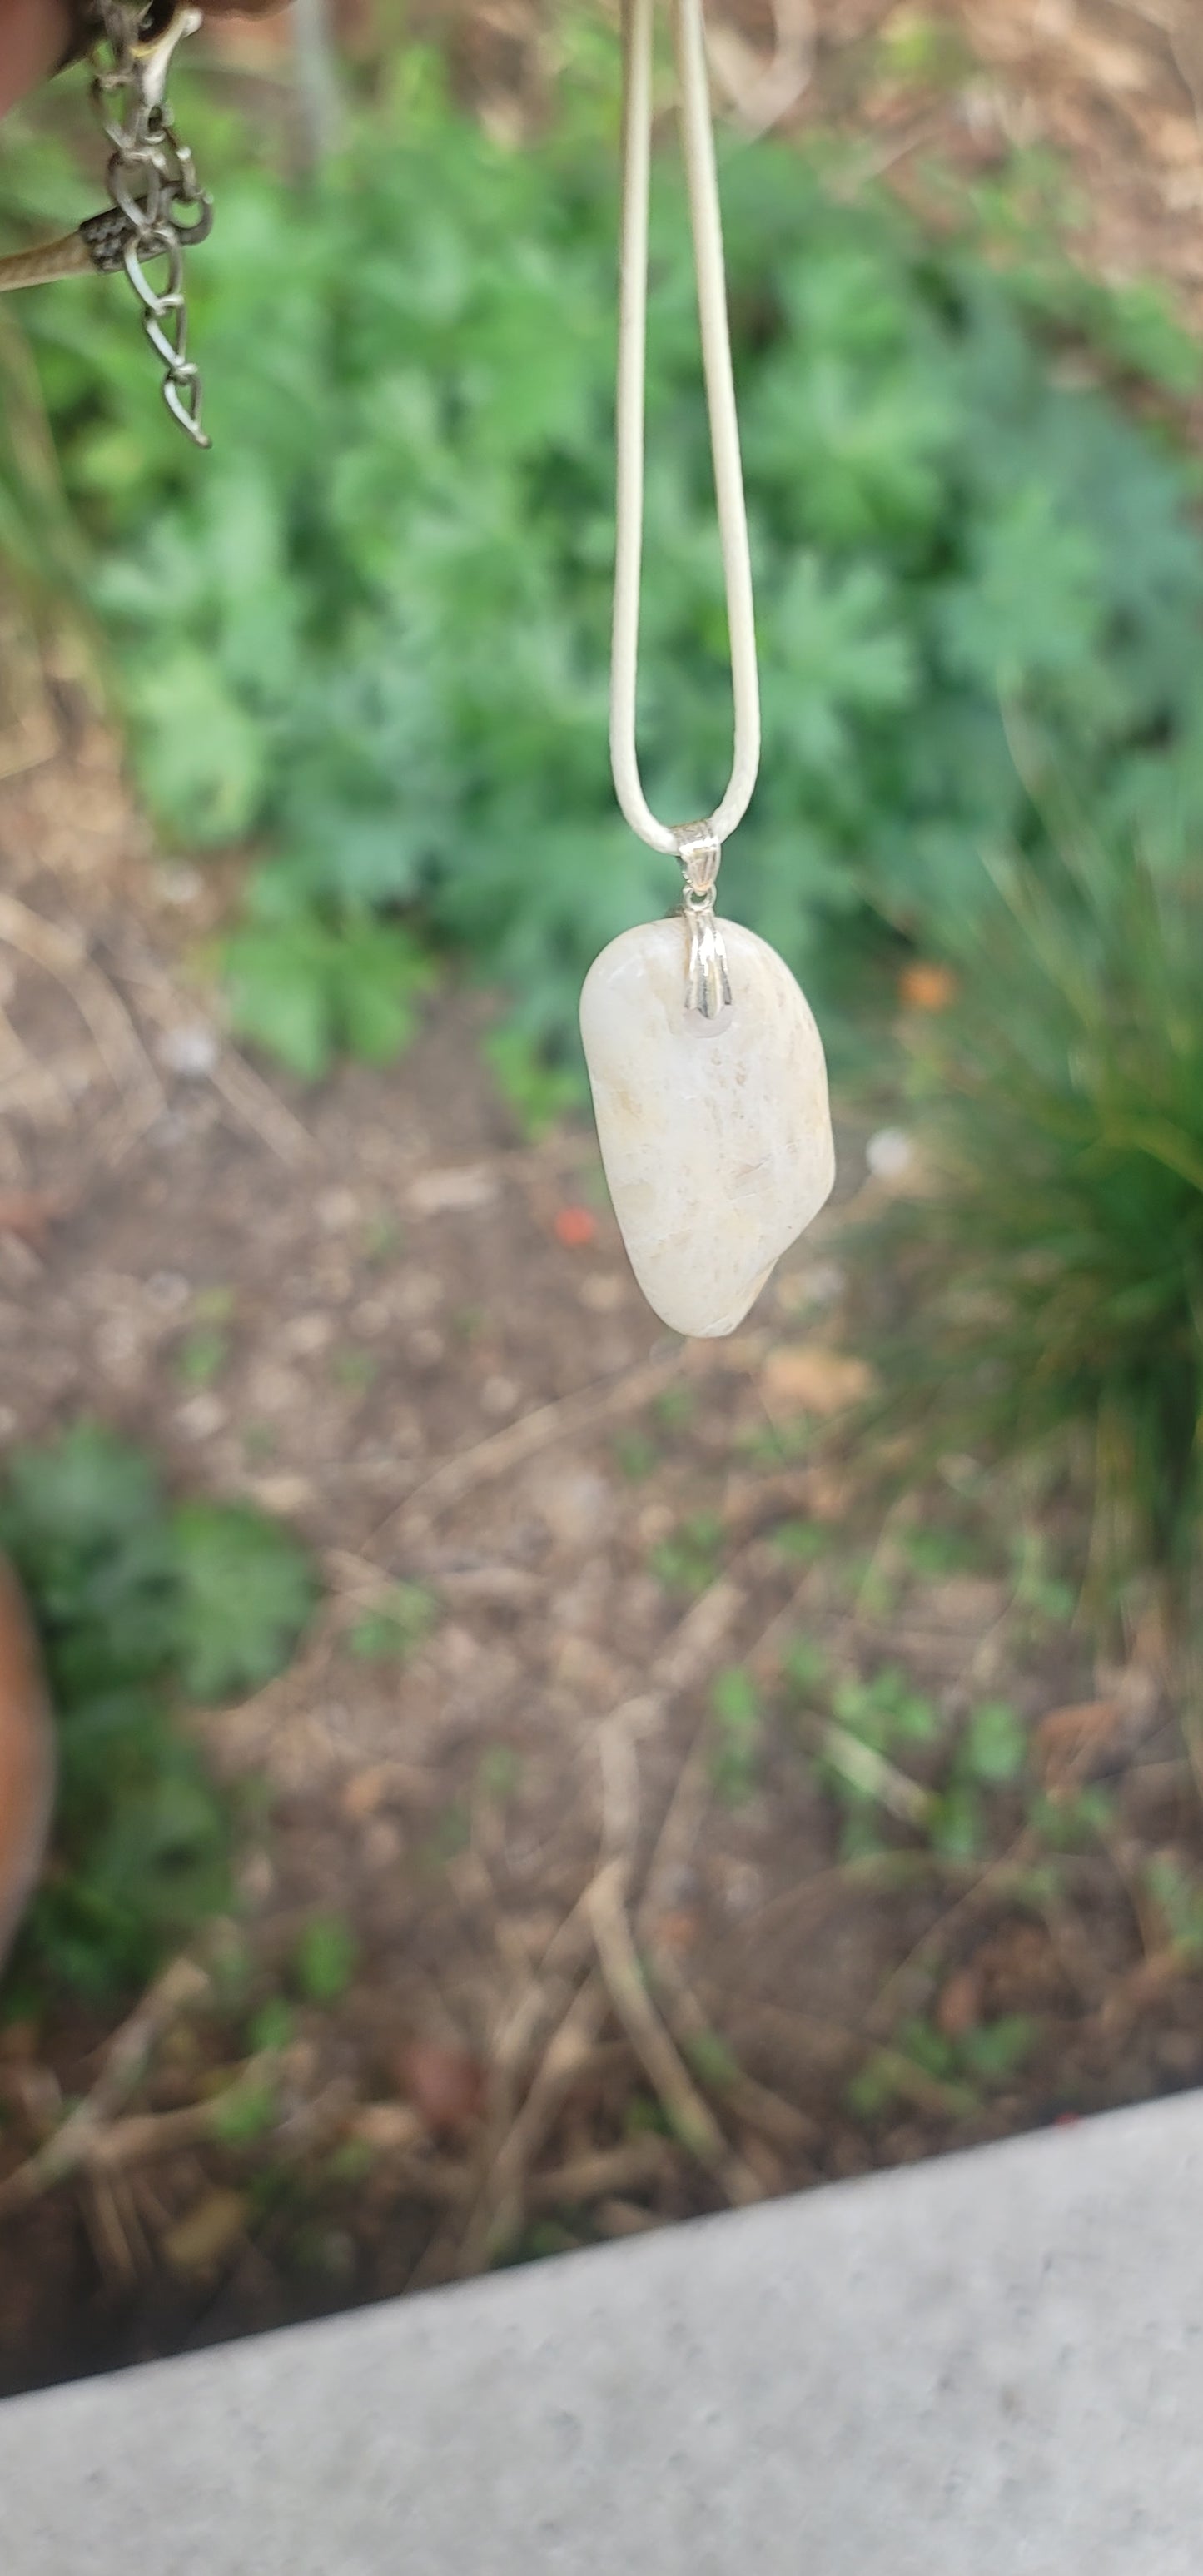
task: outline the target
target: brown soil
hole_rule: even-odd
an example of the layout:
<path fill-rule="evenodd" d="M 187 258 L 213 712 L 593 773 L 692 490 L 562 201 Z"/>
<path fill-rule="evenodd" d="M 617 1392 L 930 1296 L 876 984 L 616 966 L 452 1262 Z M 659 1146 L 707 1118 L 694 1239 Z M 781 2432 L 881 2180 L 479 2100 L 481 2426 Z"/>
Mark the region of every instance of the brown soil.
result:
<path fill-rule="evenodd" d="M 309 1096 L 247 1064 L 225 1039 L 195 957 L 222 901 L 220 877 L 152 863 L 105 743 L 85 726 L 61 754 L 65 699 L 29 679 L 0 717 L 0 1105 L 0 1429 L 8 1442 L 96 1413 L 152 1445 L 181 1489 L 248 1493 L 306 1534 L 326 1574 L 326 1602 L 295 1669 L 252 1703 L 204 1722 L 214 1762 L 270 1784 L 271 1811 L 239 1862 L 250 1964 L 237 1997 L 229 1942 L 144 2004 L 146 2059 L 77 2014 L 0 2035 L 0 2175 L 13 2175 L 58 2133 L 64 2099 L 88 2104 L 72 2175 L 0 2190 L 0 2391 L 154 2354 L 1102 2107 L 1203 2078 L 1201 1986 L 1146 1892 L 1148 1855 L 1198 1853 L 1199 1805 L 1151 1624 L 1118 1671 L 1096 1665 L 1086 1627 L 1065 1617 L 1054 1578 L 1079 1541 L 1066 1506 L 958 1460 L 932 1491 L 883 1500 L 880 1462 L 841 1437 L 839 1413 L 858 1383 L 843 1307 L 841 1224 L 868 1193 L 863 1136 L 844 1123 L 840 1205 L 790 1258 L 746 1330 L 728 1344 L 680 1349 L 658 1331 L 629 1278 L 586 1132 L 525 1144 L 498 1103 L 478 1052 L 489 1002 L 448 986 L 408 1059 L 387 1075 L 349 1069 Z M 818 58 L 785 117 L 845 116 L 899 172 L 925 149 L 984 160 L 1022 140 L 1068 148 L 1087 192 L 1084 238 L 1107 266 L 1162 275 L 1193 311 L 1203 291 L 1199 68 L 1182 12 L 992 0 L 938 10 L 967 52 L 906 67 L 918 12 L 841 2 L 818 10 Z M 1041 1796 L 996 1793 L 983 1850 L 963 1861 L 933 1851 L 924 1799 L 945 1780 L 948 1752 L 895 1750 L 876 1779 L 879 1852 L 842 1858 L 839 1770 L 816 1762 L 832 1686 L 898 1667 L 958 1740 L 974 1707 L 1004 1699 L 1028 1722 Z M 203 2105 L 240 2078 L 252 2008 L 282 1987 L 299 1928 L 317 1910 L 354 1924 L 360 1964 L 336 2004 L 299 2009 L 259 2134 L 215 2144 Z M 404 1660 L 366 1660 L 351 1638 L 382 1586 L 403 1579 L 431 1596 L 434 1624 Z M 1111 1796 L 1102 1830 L 1049 1857 L 1057 1818 L 1091 1784 Z M 746 99 L 764 26 L 747 0 L 725 76 Z M 214 1291 L 223 1292 L 220 1353 L 195 1357 Z M 988 2039 L 1020 2017 L 1026 2038 L 990 2064 Z M 797 1641 L 823 1657 L 828 1681 L 806 1682 Z M 743 1704 L 720 1677 L 740 1667 L 756 1686 Z"/>
<path fill-rule="evenodd" d="M 840 1341 L 839 1210 L 794 1251 L 748 1329 L 726 1345 L 679 1348 L 656 1329 L 627 1272 L 587 1133 L 522 1144 L 481 1068 L 482 1000 L 448 989 L 404 1064 L 291 1096 L 240 1060 L 177 960 L 211 896 L 188 870 L 149 871 L 103 743 L 10 781 L 3 797 L 6 1157 L 0 1184 L 22 1219 L 0 1237 L 0 1399 L 6 1440 L 96 1413 L 152 1444 L 181 1488 L 247 1493 L 297 1524 L 321 1556 L 329 1597 L 298 1664 L 260 1698 L 205 1722 L 214 1761 L 271 1784 L 271 1817 L 240 1862 L 251 1984 L 233 2011 L 220 1964 L 162 2014 L 146 2074 L 114 2085 L 107 2035 L 75 2016 L 3 2039 L 4 2167 L 15 2170 L 56 2127 L 61 2099 L 99 2095 L 101 2158 L 9 2216 L 1 2258 L 0 2386 L 111 2364 L 476 2268 L 1136 2098 L 1203 2074 L 1199 1991 L 1140 1891 L 1143 1855 L 1197 1840 L 1196 1798 L 1148 1638 L 1125 1673 L 1102 1673 L 1044 1588 L 1057 1537 L 963 1461 L 940 1491 L 883 1505 L 877 1467 L 832 1432 L 859 1373 Z M 1116 1799 L 1107 1833 L 1032 1875 L 1042 1840 L 1012 1792 L 993 1801 L 987 1852 L 961 1863 L 933 1854 L 919 1810 L 947 1761 L 924 1747 L 882 1774 L 878 1855 L 840 1860 L 840 1807 L 814 1765 L 825 1696 L 787 1673 L 796 1640 L 822 1652 L 833 1683 L 898 1666 L 958 1729 L 974 1706 L 1004 1697 L 1033 1725 L 1038 1770 L 1056 1795 L 1104 1778 Z M 345 1916 L 360 1940 L 359 1969 L 336 2006 L 300 2012 L 265 2133 L 236 2148 L 205 2141 L 189 2108 L 238 2075 L 250 2006 L 280 1987 L 299 1928 L 316 1909 Z M 437 1619 L 405 1663 L 357 1657 L 349 1636 L 385 1580 L 427 1590 Z M 1032 2022 L 1020 2064 L 982 2077 L 930 2070 L 907 2036 L 914 2015 L 959 2043 L 1017 2014 Z M 228 1344 L 205 1384 L 190 1383 L 189 1349 L 220 1289 Z M 743 1665 L 759 1692 L 750 1738 L 723 1720 L 723 1674 Z M 842 1199 L 866 1196 L 863 1137 L 844 1131 Z M 870 2063 L 881 2100 L 849 2110 L 848 2085 Z"/>

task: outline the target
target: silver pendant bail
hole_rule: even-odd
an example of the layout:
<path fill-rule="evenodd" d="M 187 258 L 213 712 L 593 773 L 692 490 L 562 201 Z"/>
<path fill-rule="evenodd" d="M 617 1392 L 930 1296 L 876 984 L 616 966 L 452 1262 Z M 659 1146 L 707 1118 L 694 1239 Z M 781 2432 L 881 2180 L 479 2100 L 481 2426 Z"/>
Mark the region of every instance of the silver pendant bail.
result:
<path fill-rule="evenodd" d="M 675 827 L 674 840 L 684 879 L 682 907 L 689 933 L 685 1005 L 709 1020 L 731 1003 L 732 994 L 723 939 L 715 918 L 716 882 L 722 855 L 721 844 L 708 824 L 696 823 Z"/>

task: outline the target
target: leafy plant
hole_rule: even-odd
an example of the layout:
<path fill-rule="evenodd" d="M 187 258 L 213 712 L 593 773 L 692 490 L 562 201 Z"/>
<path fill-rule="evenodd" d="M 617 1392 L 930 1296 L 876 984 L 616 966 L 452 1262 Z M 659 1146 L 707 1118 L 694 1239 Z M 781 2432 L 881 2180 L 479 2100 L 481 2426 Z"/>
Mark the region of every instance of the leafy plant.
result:
<path fill-rule="evenodd" d="M 760 1693 L 750 1674 L 741 1667 L 731 1667 L 718 1675 L 711 1694 L 712 1750 L 710 1760 L 710 1778 L 719 1796 L 731 1806 L 743 1805 L 756 1793 L 764 1720 Z"/>
<path fill-rule="evenodd" d="M 650 1570 L 666 1590 L 683 1594 L 701 1594 L 716 1578 L 724 1533 L 721 1520 L 711 1512 L 692 1514 L 684 1519 L 670 1535 L 653 1547 L 649 1559 Z"/>
<path fill-rule="evenodd" d="M 841 1812 L 841 1857 L 854 1860 L 882 1850 L 882 1820 L 889 1814 L 919 1833 L 931 1848 L 952 1859 L 973 1858 L 987 1846 L 992 1794 L 1024 1783 L 1028 1762 L 1027 1732 L 1014 1709 L 1002 1701 L 980 1703 L 954 1731 L 933 1700 L 915 1688 L 902 1668 L 887 1664 L 867 1679 L 828 1684 L 823 1662 L 805 1639 L 798 1639 L 782 1658 L 783 1677 L 810 1715 L 807 1728 L 815 1743 L 815 1772 Z M 927 1778 L 913 1776 L 916 1755 Z"/>
<path fill-rule="evenodd" d="M 460 944 L 514 995 L 524 1052 L 504 1041 L 500 1070 L 536 1119 L 554 1105 L 531 1081 L 531 1044 L 568 1043 L 582 965 L 614 931 L 661 909 L 672 888 L 614 814 L 604 750 L 612 495 L 613 98 L 577 52 L 557 120 L 520 153 L 457 119 L 417 53 L 355 122 L 343 155 L 299 190 L 192 88 L 186 114 L 221 189 L 221 220 L 194 266 L 195 336 L 204 347 L 214 454 L 199 464 L 148 398 L 144 350 L 110 281 L 25 299 L 23 310 L 117 668 L 145 793 L 167 829 L 197 846 L 254 840 L 263 855 L 228 965 L 236 1020 L 308 1077 L 342 1044 L 375 1058 L 402 1043 L 423 974 L 414 937 Z M 1126 417 L 1106 377 L 1134 373 L 1178 395 L 1199 381 L 1197 354 L 1152 297 L 1093 288 L 1070 268 L 1024 173 L 929 231 L 883 191 L 830 187 L 830 154 L 764 143 L 726 157 L 726 228 L 764 658 L 765 779 L 740 844 L 740 903 L 796 966 L 851 992 L 884 925 L 939 952 L 976 899 L 975 850 L 1008 840 L 1038 860 L 1049 833 L 1007 742 L 1018 713 L 1101 826 L 1132 821 L 1159 857 L 1188 849 L 1203 820 L 1195 662 L 1203 593 L 1203 544 L 1188 512 L 1195 481 L 1158 422 Z M 690 813 L 711 796 L 729 720 L 724 618 L 682 196 L 676 176 L 657 193 L 643 748 L 651 795 L 665 811 Z M 16 188 L 32 203 L 38 166 L 17 133 Z"/>
<path fill-rule="evenodd" d="M 341 1916 L 334 1914 L 315 1914 L 306 1924 L 297 1943 L 294 1958 L 294 1972 L 298 1991 L 308 2002 L 324 2005 L 337 2002 L 350 1984 L 359 1954 L 358 1943 L 350 1927 Z"/>
<path fill-rule="evenodd" d="M 266 1677 L 286 1658 L 313 1597 L 309 1571 L 295 1543 L 241 1506 L 168 1505 L 144 1455 L 97 1426 L 83 1424 L 47 1446 L 15 1451 L 0 1505 L 0 1542 L 18 1570 L 39 1628 L 59 1734 L 59 1790 L 52 1864 L 19 1943 L 11 1974 L 15 1996 L 62 1984 L 94 1998 L 135 1985 L 149 1976 L 167 1946 L 187 1936 L 199 1919 L 228 1901 L 231 1810 L 206 1773 L 199 1750 L 174 1711 L 179 1692 L 206 1698 Z"/>
<path fill-rule="evenodd" d="M 1145 1889 L 1163 1923 L 1168 1944 L 1185 1961 L 1197 1966 L 1203 1959 L 1203 1890 L 1194 1874 L 1171 1852 L 1152 1854 L 1142 1872 Z"/>
<path fill-rule="evenodd" d="M 1100 1587 L 1141 1564 L 1186 1577 L 1197 1564 L 1203 1369 L 1203 918 L 1197 875 L 1068 839 L 1040 882 L 1013 861 L 994 863 L 994 900 L 965 970 L 963 1010 L 925 1038 L 912 1070 L 924 1103 L 933 1189 L 919 1202 L 895 1205 L 879 1249 L 905 1279 L 906 1311 L 887 1337 L 882 1359 L 894 1402 L 934 1443 L 1084 1457 L 1095 1497 L 1095 1576 Z M 1022 1560 L 1016 1571 L 1046 1616 L 1073 1607 L 1063 1587 L 1049 1598 L 1046 1569 Z"/>
<path fill-rule="evenodd" d="M 901 1765 L 908 1751 L 935 1743 L 942 1731 L 942 1720 L 934 1702 L 915 1690 L 900 1668 L 887 1665 L 867 1681 L 849 1680 L 837 1685 L 831 1695 L 830 1720 L 820 1739 L 816 1773 L 842 1810 L 841 1855 L 847 1859 L 860 1858 L 881 1849 L 880 1818 L 888 1806 L 918 1822 L 927 1814 L 928 1800 Z"/>
<path fill-rule="evenodd" d="M 952 1858 L 972 1858 L 982 1851 L 986 1842 L 988 1793 L 1018 1783 L 1026 1772 L 1028 1757 L 1027 1733 L 1015 1711 L 1005 1702 L 984 1703 L 971 1710 L 955 1744 L 948 1772 L 933 1802 L 928 1834 L 935 1848 Z"/>
<path fill-rule="evenodd" d="M 438 1598 L 428 1587 L 415 1583 L 400 1583 L 389 1587 L 377 1606 L 367 1612 L 351 1627 L 349 1643 L 352 1654 L 366 1661 L 407 1661 L 430 1633 L 439 1616 Z"/>
<path fill-rule="evenodd" d="M 285 1665 L 315 1601 L 313 1573 L 307 1556 L 289 1533 L 247 1505 L 194 1501 L 177 1507 L 172 1524 L 178 1571 L 177 1608 L 177 1654 L 180 1679 L 188 1696 L 201 1703 L 215 1702 L 261 1686 Z"/>
<path fill-rule="evenodd" d="M 851 2081 L 847 2094 L 848 2106 L 860 2118 L 875 2118 L 901 2100 L 916 2101 L 926 2108 L 940 2107 L 956 2117 L 974 2110 L 983 2092 L 1001 2089 L 1028 2061 L 1039 2039 L 1039 2025 L 1029 2016 L 1013 2014 L 982 2023 L 956 2038 L 946 2037 L 929 2020 L 918 2016 L 903 2024 L 892 2047 L 874 2052 Z"/>

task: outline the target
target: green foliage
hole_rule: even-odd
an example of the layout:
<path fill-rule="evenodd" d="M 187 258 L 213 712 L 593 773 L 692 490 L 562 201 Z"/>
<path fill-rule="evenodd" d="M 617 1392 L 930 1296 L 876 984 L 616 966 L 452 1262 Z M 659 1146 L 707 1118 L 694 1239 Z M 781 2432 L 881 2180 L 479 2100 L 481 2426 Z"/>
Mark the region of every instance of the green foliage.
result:
<path fill-rule="evenodd" d="M 0 1540 L 24 1584 L 40 1632 L 59 1733 L 60 1776 L 53 1862 L 22 1936 L 11 1975 L 18 1994 L 62 1983 L 91 1998 L 133 1987 L 150 1975 L 165 1949 L 229 1899 L 230 1814 L 171 1705 L 179 1689 L 194 1698 L 216 1697 L 279 1668 L 312 1599 L 310 1580 L 296 1546 L 247 1509 L 209 1504 L 168 1508 L 147 1458 L 101 1428 L 84 1424 L 45 1447 L 16 1450 L 0 1502 Z"/>
<path fill-rule="evenodd" d="M 476 1771 L 476 1786 L 479 1794 L 486 1802 L 503 1806 L 516 1796 L 522 1783 L 524 1768 L 522 1758 L 509 1745 L 498 1744 L 488 1748 L 482 1755 Z"/>
<path fill-rule="evenodd" d="M 710 1778 L 719 1796 L 731 1806 L 743 1805 L 755 1794 L 759 1778 L 759 1764 L 764 1728 L 764 1718 L 760 1694 L 750 1674 L 741 1667 L 732 1667 L 718 1674 L 711 1694 L 711 1734 Z"/>
<path fill-rule="evenodd" d="M 302 1079 L 316 1079 L 336 1051 L 345 1050 L 369 1063 L 385 1063 L 402 1049 L 414 1029 L 414 1002 L 431 982 L 430 965 L 408 931 L 365 914 L 328 917 L 312 905 L 299 913 L 277 899 L 280 889 L 274 884 L 259 899 L 260 918 L 231 936 L 225 949 L 231 1016 L 235 1029 L 269 1049 Z"/>
<path fill-rule="evenodd" d="M 1203 1889 L 1196 1878 L 1173 1853 L 1166 1852 L 1153 1855 L 1146 1863 L 1142 1875 L 1147 1893 L 1163 1922 L 1168 1943 L 1182 1959 L 1195 1966 L 1203 1962 Z"/>
<path fill-rule="evenodd" d="M 1144 854 L 1121 860 L 1068 839 L 1040 883 L 1015 863 L 995 863 L 993 903 L 965 964 L 964 1006 L 913 1060 L 939 1191 L 894 1211 L 876 1252 L 904 1276 L 909 1317 L 889 1335 L 882 1357 L 892 1399 L 938 1445 L 1034 1449 L 1086 1458 L 1097 1499 L 1095 1576 L 1152 1563 L 1186 1577 L 1197 1563 L 1203 1364 L 1203 921 L 1197 874 L 1153 865 Z M 1065 1616 L 1074 1599 L 1029 1553 L 1016 1561 L 1017 1585 L 1043 1617 Z"/>
<path fill-rule="evenodd" d="M 179 1576 L 177 1645 L 179 1675 L 186 1693 L 200 1704 L 216 1702 L 261 1686 L 285 1665 L 313 1607 L 314 1585 L 310 1562 L 295 1538 L 249 1506 L 196 1501 L 178 1507 L 173 1524 Z"/>
<path fill-rule="evenodd" d="M 774 1547 L 792 1563 L 806 1566 L 818 1561 L 832 1547 L 833 1533 L 830 1525 L 821 1522 L 790 1519 L 777 1525 L 771 1534 Z"/>
<path fill-rule="evenodd" d="M 629 1481 L 635 1483 L 644 1481 L 657 1468 L 659 1453 L 654 1443 L 642 1432 L 632 1429 L 624 1429 L 614 1434 L 612 1445 L 614 1457 L 621 1473 Z"/>
<path fill-rule="evenodd" d="M 279 2114 L 279 2103 L 276 2088 L 269 2080 L 247 2082 L 231 2089 L 215 2107 L 213 2117 L 214 2135 L 227 2147 L 246 2147 L 258 2143 L 274 2126 Z"/>
<path fill-rule="evenodd" d="M 237 1024 L 309 1076 L 342 1044 L 376 1059 L 402 1042 L 420 980 L 412 927 L 462 945 L 515 995 L 526 1054 L 501 1048 L 502 1077 L 536 1120 L 553 1105 L 531 1082 L 529 1042 L 566 1037 L 582 966 L 617 929 L 664 908 L 669 880 L 614 814 L 605 758 L 614 286 L 613 113 L 577 66 L 558 125 L 518 153 L 455 118 L 419 56 L 409 55 L 393 92 L 358 117 L 344 153 L 301 190 L 193 89 L 180 103 L 219 187 L 220 219 L 191 276 L 215 451 L 199 461 L 157 411 L 125 294 L 110 280 L 50 291 L 23 304 L 69 491 L 91 552 L 91 592 L 112 640 L 144 790 L 168 831 L 196 845 L 256 840 L 265 854 L 229 966 Z M 1007 743 L 1019 715 L 1104 829 L 1138 819 L 1147 845 L 1168 856 L 1189 846 L 1203 818 L 1196 670 L 1203 548 L 1188 513 L 1193 480 L 1160 427 L 1127 418 L 1104 384 L 1109 370 L 1184 391 L 1199 380 L 1196 356 L 1152 296 L 1092 288 L 1051 252 L 1047 216 L 1016 187 L 956 203 L 957 223 L 930 235 L 885 192 L 829 189 L 826 156 L 767 143 L 726 156 L 726 228 L 764 660 L 765 776 L 740 849 L 740 906 L 795 964 L 817 970 L 837 937 L 855 965 L 868 918 L 941 944 L 975 896 L 974 851 L 1007 840 L 1039 853 L 1048 833 Z M 722 595 L 681 186 L 674 171 L 656 194 L 643 749 L 650 792 L 663 811 L 692 813 L 715 795 L 730 725 Z"/>
<path fill-rule="evenodd" d="M 884 1754 L 933 1743 L 942 1732 L 942 1721 L 935 1705 L 927 1696 L 915 1690 L 904 1673 L 896 1666 L 882 1667 L 869 1681 L 849 1681 L 838 1685 L 832 1696 L 832 1713 L 838 1722 L 872 1750 Z"/>
<path fill-rule="evenodd" d="M 894 2046 L 874 2052 L 850 2083 L 846 2098 L 850 2109 L 860 2118 L 874 2119 L 901 2101 L 913 2101 L 928 2109 L 942 2108 L 953 2116 L 963 2116 L 976 2108 L 983 2094 L 1000 2089 L 1028 2062 L 1039 2039 L 1039 2026 L 1031 2017 L 1014 2014 L 983 2023 L 954 2039 L 947 2037 L 922 2016 L 908 2020 L 898 2031 Z"/>
<path fill-rule="evenodd" d="M 403 1582 L 389 1587 L 378 1604 L 352 1625 L 348 1641 L 352 1654 L 361 1660 L 406 1662 L 429 1635 L 439 1616 L 438 1597 L 425 1585 Z"/>
<path fill-rule="evenodd" d="M 484 1052 L 498 1088 L 526 1137 L 536 1141 L 582 1101 L 584 1087 L 576 1069 L 550 1063 L 525 1031 L 513 1025 L 492 1031 L 485 1044 Z"/>
<path fill-rule="evenodd" d="M 342 1917 L 334 1914 L 316 1914 L 307 1922 L 296 1945 L 293 1966 L 296 1985 L 301 1996 L 312 2004 L 327 2005 L 337 2002 L 349 1986 L 358 1960 L 359 1950 L 355 1935 Z"/>
<path fill-rule="evenodd" d="M 741 2072 L 737 2057 L 726 2039 L 718 2031 L 703 2029 L 691 2034 L 686 2040 L 684 2051 L 690 2065 L 700 2081 L 713 2091 L 722 2094 L 739 2081 Z"/>
<path fill-rule="evenodd" d="M 722 1521 L 711 1512 L 689 1515 L 671 1534 L 652 1549 L 649 1558 L 650 1570 L 666 1590 L 685 1595 L 699 1594 L 708 1589 L 717 1577 L 724 1533 Z"/>
<path fill-rule="evenodd" d="M 295 2032 L 295 2016 L 290 2006 L 280 1997 L 273 1997 L 266 2002 L 253 2017 L 247 2031 L 247 2044 L 254 2055 L 282 2050 L 290 2044 Z"/>
<path fill-rule="evenodd" d="M 971 1859 L 981 1854 L 987 1846 L 988 1792 L 1020 1783 L 1026 1771 L 1028 1756 L 1027 1734 L 1020 1719 L 1007 1703 L 985 1703 L 971 1710 L 956 1740 L 946 1776 L 933 1801 L 927 1832 L 934 1848 L 953 1859 Z"/>
<path fill-rule="evenodd" d="M 841 1857 L 855 1860 L 883 1850 L 882 1821 L 887 1812 L 908 1821 L 933 1850 L 950 1859 L 972 1859 L 987 1850 L 992 1819 L 991 1800 L 999 1791 L 1028 1787 L 1028 1733 L 1013 1707 L 1002 1701 L 973 1706 L 955 1730 L 930 1697 L 916 1690 L 901 1667 L 885 1665 L 869 1678 L 827 1685 L 822 1657 L 801 1638 L 783 1655 L 782 1671 L 789 1688 L 808 1713 L 826 1708 L 831 1723 L 819 1730 L 815 1773 L 841 1813 Z M 1039 1809 L 1053 1802 L 1032 1800 L 1029 1819 L 1042 1831 Z M 1081 1838 L 1082 1819 L 1066 1823 L 1072 1838 Z M 915 1776 L 916 1766 L 926 1773 L 931 1785 Z"/>

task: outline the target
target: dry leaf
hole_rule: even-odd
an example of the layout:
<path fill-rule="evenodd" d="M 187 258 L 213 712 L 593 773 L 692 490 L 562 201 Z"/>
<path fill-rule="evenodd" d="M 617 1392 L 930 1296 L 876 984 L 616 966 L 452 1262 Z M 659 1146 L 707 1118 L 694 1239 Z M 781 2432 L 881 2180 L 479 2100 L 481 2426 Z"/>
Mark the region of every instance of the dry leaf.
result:
<path fill-rule="evenodd" d="M 61 1213 L 60 1203 L 51 1195 L 38 1192 L 0 1192 L 0 1231 L 14 1236 L 39 1253 L 45 1249 L 51 1226 Z"/>
<path fill-rule="evenodd" d="M 483 2108 L 485 2087 L 482 2067 L 464 2048 L 432 2039 L 415 2039 L 401 2055 L 399 2070 L 402 2086 L 429 2130 L 436 2134 L 465 2127 L 478 2118 Z"/>
<path fill-rule="evenodd" d="M 227 2257 L 242 2234 L 249 2205 L 246 2194 L 227 2188 L 216 2188 L 204 2195 L 162 2239 L 162 2253 L 173 2269 L 183 2273 L 203 2273 L 214 2269 Z"/>
<path fill-rule="evenodd" d="M 822 1419 L 831 1418 L 868 1397 L 874 1384 L 872 1371 L 862 1359 L 815 1344 L 781 1346 L 769 1353 L 760 1374 L 761 1393 L 770 1413 L 811 1413 Z"/>
<path fill-rule="evenodd" d="M 426 2125 L 418 2111 L 409 2104 L 393 2102 L 375 2102 L 362 2107 L 351 2122 L 349 2132 L 355 2141 L 380 2151 L 409 2149 L 419 2144 L 425 2133 Z"/>
<path fill-rule="evenodd" d="M 1065 1706 L 1048 1713 L 1034 1731 L 1034 1742 L 1044 1781 L 1048 1788 L 1083 1776 L 1099 1759 L 1109 1756 L 1124 1713 L 1115 1699 L 1103 1699 Z"/>
<path fill-rule="evenodd" d="M 696 1946 L 701 1930 L 701 1918 L 696 1910 L 681 1908 L 661 1915 L 652 1928 L 650 1945 L 654 1950 L 662 1949 L 677 1953 L 687 1952 Z"/>
<path fill-rule="evenodd" d="M 975 1969 L 970 1966 L 962 1968 L 949 1977 L 940 1992 L 935 2009 L 935 2023 L 942 2036 L 953 2041 L 964 2037 L 977 2026 L 981 2018 L 981 1998 L 979 1977 Z"/>

